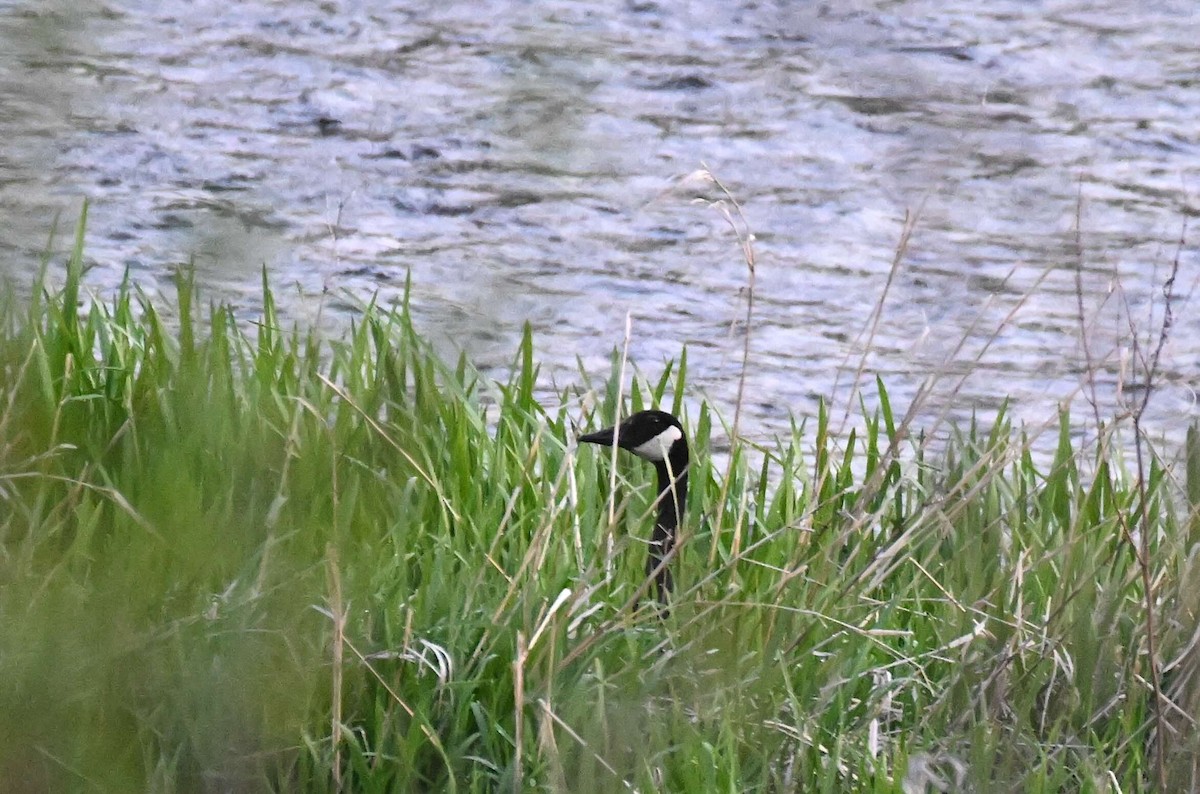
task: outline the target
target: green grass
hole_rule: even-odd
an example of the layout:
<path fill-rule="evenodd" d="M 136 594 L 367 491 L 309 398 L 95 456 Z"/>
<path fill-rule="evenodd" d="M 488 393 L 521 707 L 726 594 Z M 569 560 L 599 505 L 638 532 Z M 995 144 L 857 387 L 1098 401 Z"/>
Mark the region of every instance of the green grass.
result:
<path fill-rule="evenodd" d="M 83 234 L 79 234 L 62 289 L 0 311 L 0 778 L 11 791 L 623 791 L 898 792 L 940 777 L 956 791 L 1146 791 L 1156 780 L 1143 580 L 1129 535 L 1148 531 L 1160 660 L 1183 660 L 1168 671 L 1166 688 L 1185 707 L 1196 699 L 1197 518 L 1200 454 L 1175 473 L 1154 462 L 1140 484 L 1115 454 L 1074 450 L 1066 415 L 1055 460 L 1039 466 L 1009 424 L 962 429 L 939 451 L 897 426 L 882 383 L 880 405 L 849 438 L 834 438 L 824 412 L 766 451 L 737 442 L 719 466 L 708 453 L 716 411 L 705 405 L 688 418 L 695 458 L 674 611 L 666 621 L 637 606 L 652 497 L 653 472 L 622 456 L 613 493 L 607 453 L 573 447 L 576 420 L 593 427 L 645 404 L 680 409 L 687 361 L 624 394 L 615 375 L 579 396 L 540 404 L 532 341 L 526 334 L 506 384 L 487 383 L 464 362 L 438 361 L 403 307 L 366 306 L 348 334 L 336 343 L 282 328 L 266 284 L 262 322 L 240 326 L 226 308 L 204 308 L 185 273 L 170 304 L 129 287 L 80 311 Z M 1196 752 L 1196 731 L 1174 713 L 1166 770 L 1182 791 Z"/>

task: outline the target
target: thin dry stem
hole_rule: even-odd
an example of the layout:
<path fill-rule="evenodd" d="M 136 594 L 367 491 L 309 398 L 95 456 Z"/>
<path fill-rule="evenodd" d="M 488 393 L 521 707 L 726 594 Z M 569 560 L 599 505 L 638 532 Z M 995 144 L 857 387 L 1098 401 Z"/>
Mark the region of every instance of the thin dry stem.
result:
<path fill-rule="evenodd" d="M 724 200 L 712 202 L 711 206 L 719 211 L 735 235 L 747 268 L 747 301 L 743 342 L 743 352 L 735 403 L 732 437 L 737 439 L 740 428 L 740 420 L 749 361 L 755 292 L 756 256 L 753 245 L 754 236 L 749 223 L 740 204 L 729 189 L 705 164 L 702 171 L 725 196 Z"/>
<path fill-rule="evenodd" d="M 513 791 L 521 792 L 523 781 L 522 775 L 523 771 L 522 755 L 523 741 L 523 716 L 525 692 L 524 687 L 524 669 L 528 654 L 528 648 L 523 631 L 518 630 L 516 656 L 513 662 L 514 688 L 514 759 L 513 763 L 514 773 Z"/>
<path fill-rule="evenodd" d="M 605 540 L 605 578 L 610 581 L 614 575 L 615 562 L 616 494 L 616 485 L 618 466 L 619 436 L 624 395 L 625 374 L 632 333 L 632 314 L 627 312 L 626 316 L 622 348 L 618 374 L 618 391 L 613 420 L 614 436 L 610 451 L 610 475 L 608 509 L 608 519 Z"/>
<path fill-rule="evenodd" d="M 1083 204 L 1082 187 L 1083 181 L 1081 176 L 1079 182 L 1075 214 L 1074 244 L 1075 264 L 1075 287 L 1080 338 L 1085 360 L 1085 371 L 1088 385 L 1087 398 L 1092 410 L 1098 436 L 1102 425 L 1099 409 L 1095 376 L 1095 367 L 1092 354 L 1084 304 L 1084 287 L 1083 282 L 1084 256 L 1082 240 L 1082 218 Z"/>
<path fill-rule="evenodd" d="M 332 642 L 332 662 L 330 739 L 333 759 L 332 770 L 332 782 L 334 791 L 343 791 L 342 772 L 342 759 L 343 671 L 345 636 L 347 613 L 343 598 L 338 557 L 336 547 L 331 542 L 327 547 L 327 570 L 330 594 L 330 609 L 334 626 L 334 634 Z"/>
<path fill-rule="evenodd" d="M 725 198 L 707 204 L 719 211 L 737 239 L 747 271 L 747 299 L 741 364 L 734 408 L 734 417 L 730 435 L 731 442 L 739 438 L 741 413 L 743 405 L 751 343 L 755 294 L 757 260 L 753 244 L 755 238 L 741 205 L 726 185 L 720 181 L 705 163 L 700 174 L 715 185 Z M 728 484 L 732 478 L 735 456 L 730 454 L 713 525 L 719 529 L 714 535 L 709 554 L 709 567 L 715 563 L 719 530 L 723 523 Z M 740 548 L 742 540 L 742 524 L 740 520 L 734 530 L 732 546 L 735 555 Z"/>
<path fill-rule="evenodd" d="M 1179 269 L 1181 252 L 1185 244 L 1187 227 L 1185 218 L 1176 251 L 1168 276 L 1163 285 L 1163 317 L 1155 347 L 1149 358 L 1141 361 L 1146 375 L 1141 399 L 1132 412 L 1140 521 L 1140 545 L 1132 545 L 1142 580 L 1148 660 L 1154 705 L 1155 735 L 1155 769 L 1159 791 L 1166 792 L 1167 784 L 1165 753 L 1166 721 L 1164 707 L 1165 696 L 1162 689 L 1161 666 L 1158 656 L 1158 638 L 1156 629 L 1154 576 L 1150 557 L 1151 531 L 1148 500 L 1148 489 L 1144 447 L 1144 432 L 1141 423 L 1152 393 L 1163 349 L 1172 329 L 1174 286 Z M 1128 530 L 1124 535 L 1132 543 Z M 1134 338 L 1135 352 L 1137 347 L 1135 334 Z"/>
<path fill-rule="evenodd" d="M 854 404 L 881 319 L 888 295 L 906 255 L 911 239 L 927 200 L 927 196 L 922 199 L 915 212 L 906 210 L 900 237 L 895 248 L 884 287 L 874 305 L 867 325 L 866 340 L 862 342 L 862 354 L 856 367 L 851 390 L 845 402 L 845 409 L 839 433 L 843 432 Z M 838 369 L 831 391 L 836 395 L 841 375 L 852 352 L 848 350 L 846 358 Z M 856 342 L 862 339 L 861 332 Z"/>

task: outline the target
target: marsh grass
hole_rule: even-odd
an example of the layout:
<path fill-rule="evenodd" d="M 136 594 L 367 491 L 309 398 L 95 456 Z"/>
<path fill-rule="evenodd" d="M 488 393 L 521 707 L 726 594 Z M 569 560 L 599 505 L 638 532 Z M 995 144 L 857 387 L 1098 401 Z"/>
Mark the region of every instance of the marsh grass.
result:
<path fill-rule="evenodd" d="M 1175 791 L 1195 784 L 1196 620 L 1200 440 L 1175 472 L 1150 455 L 1140 480 L 1115 445 L 1076 450 L 1068 415 L 1059 416 L 1057 454 L 1036 464 L 1027 437 L 1005 419 L 959 429 L 936 455 L 897 418 L 880 382 L 877 405 L 849 435 L 834 434 L 825 408 L 765 451 L 733 439 L 727 464 L 716 468 L 709 444 L 720 417 L 704 404 L 692 416 L 692 485 L 677 565 L 680 593 L 667 621 L 639 606 L 653 476 L 634 462 L 574 448 L 575 431 L 652 404 L 682 410 L 687 361 L 625 391 L 619 354 L 607 382 L 548 406 L 536 400 L 537 366 L 527 332 L 504 384 L 486 383 L 465 361 L 441 362 L 417 333 L 405 306 L 367 305 L 345 337 L 334 343 L 282 327 L 264 278 L 262 321 L 245 327 L 221 306 L 204 307 L 185 272 L 169 305 L 130 286 L 81 310 L 82 231 L 60 290 L 4 305 L 0 357 L 0 774 L 11 791 L 875 791 L 1141 791 L 1152 785 L 1153 686 L 1146 661 L 1146 605 L 1159 609 L 1158 647 L 1170 700 L 1166 761 Z M 1130 533 L 1147 552 L 1148 579 L 1131 552 Z"/>

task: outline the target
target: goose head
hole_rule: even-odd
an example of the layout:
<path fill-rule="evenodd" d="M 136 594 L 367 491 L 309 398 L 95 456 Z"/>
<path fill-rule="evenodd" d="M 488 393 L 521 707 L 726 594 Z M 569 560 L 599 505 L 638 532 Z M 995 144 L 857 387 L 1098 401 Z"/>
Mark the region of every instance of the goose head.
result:
<path fill-rule="evenodd" d="M 659 410 L 645 410 L 633 414 L 619 425 L 580 436 L 578 441 L 608 446 L 615 445 L 659 466 L 669 461 L 673 467 L 680 467 L 687 464 L 687 443 L 682 425 L 676 417 L 669 413 Z"/>

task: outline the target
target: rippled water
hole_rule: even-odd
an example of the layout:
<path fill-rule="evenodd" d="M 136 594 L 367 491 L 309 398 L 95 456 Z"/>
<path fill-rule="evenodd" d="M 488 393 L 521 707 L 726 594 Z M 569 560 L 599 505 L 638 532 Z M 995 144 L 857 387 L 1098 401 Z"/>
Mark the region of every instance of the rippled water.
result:
<path fill-rule="evenodd" d="M 494 372 L 504 369 L 526 320 L 534 324 L 546 384 L 578 383 L 577 358 L 599 379 L 632 314 L 631 356 L 651 376 L 688 344 L 693 388 L 732 409 L 743 343 L 747 269 L 722 214 L 693 197 L 718 198 L 712 187 L 688 176 L 706 163 L 741 202 L 756 238 L 757 288 L 744 421 L 751 435 L 770 435 L 824 396 L 849 406 L 855 371 L 882 375 L 900 413 L 936 372 L 918 422 L 992 415 L 1007 394 L 1018 418 L 1040 423 L 1069 398 L 1080 417 L 1093 411 L 1079 390 L 1091 357 L 1101 417 L 1121 411 L 1120 386 L 1141 379 L 1128 368 L 1131 329 L 1148 336 L 1162 319 L 1161 285 L 1178 255 L 1175 318 L 1148 426 L 1176 440 L 1197 412 L 1192 393 L 1200 344 L 1194 299 L 1198 259 L 1192 233 L 1180 248 L 1185 221 L 1197 213 L 1200 166 L 1200 20 L 1191 2 L 894 2 L 821 4 L 762 2 L 310 2 L 184 0 L 88 2 L 0 2 L 0 261 L 24 279 L 43 250 L 55 212 L 71 222 L 85 196 L 93 200 L 89 252 L 98 289 L 116 283 L 127 268 L 142 285 L 165 288 L 172 265 L 193 258 L 209 291 L 253 313 L 261 265 L 267 265 L 293 319 L 337 325 L 355 312 L 346 295 L 396 297 L 411 270 L 414 305 L 423 328 Z M 892 271 L 906 215 L 917 217 L 911 241 Z M 1081 302 L 1089 344 L 1080 343 Z"/>

